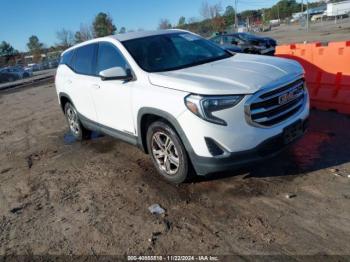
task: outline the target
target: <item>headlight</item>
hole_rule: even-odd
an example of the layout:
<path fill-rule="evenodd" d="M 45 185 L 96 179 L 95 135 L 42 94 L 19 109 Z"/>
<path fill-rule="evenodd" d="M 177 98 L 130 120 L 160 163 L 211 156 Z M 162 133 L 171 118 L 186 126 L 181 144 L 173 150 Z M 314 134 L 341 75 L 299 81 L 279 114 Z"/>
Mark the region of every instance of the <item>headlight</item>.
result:
<path fill-rule="evenodd" d="M 194 95 L 190 95 L 185 98 L 185 104 L 188 109 L 193 113 L 199 117 L 209 122 L 221 125 L 228 125 L 224 120 L 217 117 L 213 115 L 213 112 L 220 111 L 226 109 L 231 108 L 238 104 L 242 99 L 244 95 L 214 96 L 206 96 Z"/>

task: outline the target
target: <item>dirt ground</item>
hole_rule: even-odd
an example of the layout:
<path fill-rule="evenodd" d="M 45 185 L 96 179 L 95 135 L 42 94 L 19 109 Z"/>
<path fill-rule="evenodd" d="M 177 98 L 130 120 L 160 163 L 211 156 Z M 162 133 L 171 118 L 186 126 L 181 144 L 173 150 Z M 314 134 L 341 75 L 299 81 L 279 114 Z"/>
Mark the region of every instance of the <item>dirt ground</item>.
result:
<path fill-rule="evenodd" d="M 278 44 L 301 43 L 305 41 L 310 42 L 319 42 L 326 43 L 332 41 L 350 41 L 350 17 L 342 20 L 338 20 L 336 24 L 334 20 L 332 21 L 327 21 L 314 23 L 310 23 L 310 29 L 308 33 L 306 28 L 299 25 L 282 25 L 278 27 L 272 28 L 272 31 L 268 32 L 260 33 L 263 35 L 272 37 L 278 41 Z"/>
<path fill-rule="evenodd" d="M 167 184 L 157 175 L 149 157 L 134 147 L 106 136 L 96 136 L 91 140 L 80 143 L 73 140 L 67 132 L 66 123 L 58 105 L 53 83 L 33 88 L 20 89 L 0 93 L 0 255 L 20 254 L 25 255 L 49 254 L 54 255 L 109 255 L 162 254 L 181 255 L 196 254 L 221 255 L 225 254 L 316 255 L 350 255 L 350 147 L 350 118 L 333 112 L 312 111 L 309 131 L 303 139 L 281 156 L 260 165 L 253 165 L 243 170 L 214 175 L 177 186 Z M 158 202 L 166 211 L 166 215 L 160 216 L 150 214 L 147 207 Z"/>

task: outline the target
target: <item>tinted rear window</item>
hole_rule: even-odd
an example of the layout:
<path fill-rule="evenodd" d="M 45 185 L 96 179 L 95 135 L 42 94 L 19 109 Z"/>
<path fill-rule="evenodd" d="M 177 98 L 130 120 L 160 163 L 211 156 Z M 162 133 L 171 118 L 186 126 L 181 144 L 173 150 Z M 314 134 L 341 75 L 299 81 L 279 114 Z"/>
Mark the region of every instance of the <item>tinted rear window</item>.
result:
<path fill-rule="evenodd" d="M 81 74 L 90 75 L 94 75 L 94 68 L 93 64 L 95 55 L 96 45 L 97 44 L 90 44 L 76 49 L 75 53 L 74 65 L 74 69 L 77 73 Z"/>

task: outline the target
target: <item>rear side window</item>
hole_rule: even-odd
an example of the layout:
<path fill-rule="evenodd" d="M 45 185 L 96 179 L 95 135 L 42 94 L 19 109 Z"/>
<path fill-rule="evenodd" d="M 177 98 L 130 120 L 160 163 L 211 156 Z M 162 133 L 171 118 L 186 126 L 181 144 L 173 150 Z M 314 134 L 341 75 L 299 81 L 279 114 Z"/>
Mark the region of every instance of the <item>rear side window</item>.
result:
<path fill-rule="evenodd" d="M 94 65 L 93 67 L 94 61 L 96 46 L 96 44 L 90 44 L 76 49 L 75 54 L 74 65 L 74 69 L 76 73 L 87 75 L 94 75 Z"/>
<path fill-rule="evenodd" d="M 223 38 L 223 42 L 226 44 L 237 44 L 239 43 L 239 39 L 233 36 L 224 36 Z"/>
<path fill-rule="evenodd" d="M 70 51 L 69 51 L 65 53 L 61 56 L 60 64 L 64 64 L 72 68 L 72 58 L 74 54 L 74 50 Z"/>
<path fill-rule="evenodd" d="M 101 44 L 100 42 L 98 49 L 97 63 L 97 67 L 96 70 L 98 75 L 101 71 L 115 67 L 119 67 L 126 68 L 126 61 L 120 52 L 115 46 L 111 44 L 106 42 L 102 42 Z"/>

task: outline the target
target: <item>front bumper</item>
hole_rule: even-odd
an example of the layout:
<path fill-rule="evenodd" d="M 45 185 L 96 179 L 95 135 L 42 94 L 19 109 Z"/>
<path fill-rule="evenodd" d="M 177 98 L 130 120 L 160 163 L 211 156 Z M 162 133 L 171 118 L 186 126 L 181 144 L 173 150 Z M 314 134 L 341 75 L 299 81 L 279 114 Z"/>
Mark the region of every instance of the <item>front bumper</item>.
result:
<path fill-rule="evenodd" d="M 205 157 L 199 156 L 194 153 L 190 153 L 190 157 L 193 165 L 198 175 L 203 175 L 235 169 L 246 166 L 251 163 L 255 162 L 259 162 L 275 156 L 283 151 L 297 140 L 297 139 L 290 143 L 286 144 L 284 139 L 283 132 L 264 141 L 253 149 L 243 151 L 239 152 L 234 152 L 229 154 L 225 154 L 225 156 L 213 157 Z M 308 119 L 302 120 L 303 132 L 305 132 L 307 128 L 308 123 Z"/>

